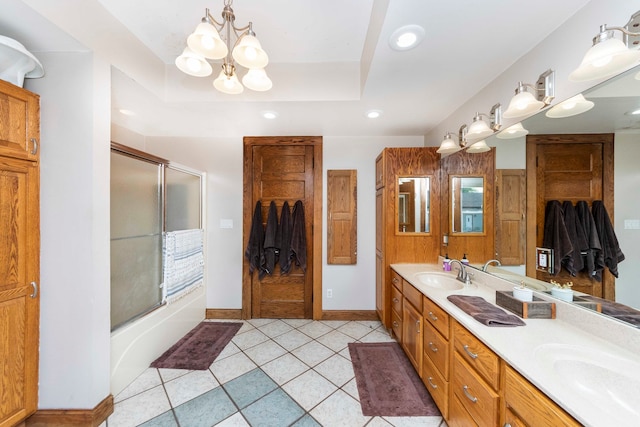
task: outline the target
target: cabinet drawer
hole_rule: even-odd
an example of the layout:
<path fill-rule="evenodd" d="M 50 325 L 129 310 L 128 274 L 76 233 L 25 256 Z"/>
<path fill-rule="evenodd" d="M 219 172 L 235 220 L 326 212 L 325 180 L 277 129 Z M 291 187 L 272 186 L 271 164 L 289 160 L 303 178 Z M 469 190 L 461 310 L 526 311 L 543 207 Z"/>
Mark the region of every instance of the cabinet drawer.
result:
<path fill-rule="evenodd" d="M 424 322 L 423 332 L 424 340 L 423 346 L 425 355 L 429 358 L 445 379 L 449 380 L 449 342 L 428 322 Z"/>
<path fill-rule="evenodd" d="M 497 390 L 499 383 L 499 359 L 497 355 L 484 344 L 462 326 L 455 321 L 453 325 L 454 343 L 454 348 L 478 373 L 493 388 Z"/>
<path fill-rule="evenodd" d="M 466 363 L 462 356 L 456 352 L 453 358 L 453 370 L 451 387 L 453 387 L 453 394 L 458 397 L 462 405 L 478 424 L 482 426 L 495 426 L 498 422 L 499 400 L 499 395 L 487 384 L 483 380 L 475 371 L 473 367 Z"/>
<path fill-rule="evenodd" d="M 449 339 L 449 328 L 450 318 L 448 314 L 441 308 L 437 304 L 433 303 L 430 299 L 423 295 L 423 317 L 441 333 L 444 338 Z"/>
<path fill-rule="evenodd" d="M 577 422 L 562 409 L 558 406 L 523 377 L 509 366 L 506 366 L 505 373 L 505 384 L 504 395 L 506 410 L 506 421 L 513 419 L 517 420 L 519 419 L 527 425 L 545 427 L 551 427 L 559 425 L 568 426 L 580 426 Z M 512 426 L 520 425 L 516 423 Z"/>
<path fill-rule="evenodd" d="M 402 291 L 402 278 L 395 270 L 391 269 L 391 284 L 399 290 Z"/>
<path fill-rule="evenodd" d="M 396 312 L 399 316 L 402 312 L 402 293 L 394 286 L 392 286 L 391 291 L 391 304 L 392 310 Z"/>
<path fill-rule="evenodd" d="M 392 310 L 391 315 L 391 324 L 393 333 L 395 336 L 396 340 L 400 343 L 402 342 L 402 325 L 401 314 L 397 313 Z"/>
<path fill-rule="evenodd" d="M 448 417 L 448 407 L 449 385 L 445 378 L 441 374 L 430 359 L 426 354 L 423 358 L 422 379 L 426 387 L 443 416 L 446 420 Z"/>
<path fill-rule="evenodd" d="M 405 280 L 403 280 L 402 293 L 405 299 L 406 298 L 421 314 L 422 310 L 422 302 L 423 294 L 409 283 Z"/>
<path fill-rule="evenodd" d="M 449 419 L 447 419 L 447 427 L 478 427 L 478 425 L 469 414 L 463 406 L 460 401 L 456 395 L 451 395 L 451 403 L 449 411 Z"/>

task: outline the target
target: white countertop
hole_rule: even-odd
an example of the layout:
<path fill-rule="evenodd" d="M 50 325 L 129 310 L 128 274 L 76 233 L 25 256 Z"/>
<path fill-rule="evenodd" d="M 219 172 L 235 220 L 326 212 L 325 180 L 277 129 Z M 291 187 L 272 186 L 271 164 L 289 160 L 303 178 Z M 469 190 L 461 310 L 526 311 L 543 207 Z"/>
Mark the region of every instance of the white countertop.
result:
<path fill-rule="evenodd" d="M 489 327 L 477 321 L 446 299 L 451 294 L 480 296 L 495 305 L 495 290 L 511 291 L 514 284 L 473 269 L 472 285 L 459 290 L 446 290 L 423 285 L 415 275 L 421 272 L 443 272 L 440 265 L 430 264 L 391 264 L 392 268 L 406 280 L 446 311 L 456 320 L 474 334 L 497 354 L 580 422 L 588 426 L 636 426 L 640 424 L 640 360 L 637 345 L 640 341 L 640 330 L 605 317 L 597 313 L 538 294 L 536 296 L 556 302 L 556 319 L 523 319 L 527 326 L 511 327 Z M 618 396 L 624 396 L 619 409 L 609 399 L 615 400 Z M 455 278 L 456 272 L 452 270 L 451 275 Z"/>

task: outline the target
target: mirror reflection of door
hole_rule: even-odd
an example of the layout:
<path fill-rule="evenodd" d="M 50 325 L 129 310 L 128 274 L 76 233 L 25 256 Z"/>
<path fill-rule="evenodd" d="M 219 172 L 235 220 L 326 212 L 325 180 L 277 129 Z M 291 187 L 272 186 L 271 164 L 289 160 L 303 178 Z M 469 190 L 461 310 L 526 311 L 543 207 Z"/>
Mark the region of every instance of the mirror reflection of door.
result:
<path fill-rule="evenodd" d="M 398 195 L 397 218 L 397 225 L 396 229 L 397 233 L 430 233 L 430 199 L 429 195 L 430 181 L 430 177 L 405 177 L 398 177 Z"/>
<path fill-rule="evenodd" d="M 450 185 L 451 191 L 451 229 L 452 233 L 482 233 L 484 230 L 484 178 L 480 176 L 452 176 Z"/>

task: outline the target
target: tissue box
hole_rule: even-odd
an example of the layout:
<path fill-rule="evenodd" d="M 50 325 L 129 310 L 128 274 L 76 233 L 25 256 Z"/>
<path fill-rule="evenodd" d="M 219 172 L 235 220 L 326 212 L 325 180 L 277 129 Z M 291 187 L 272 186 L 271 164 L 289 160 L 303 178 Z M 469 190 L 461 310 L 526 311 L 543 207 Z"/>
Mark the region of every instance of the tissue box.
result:
<path fill-rule="evenodd" d="M 556 308 L 555 303 L 543 300 L 533 295 L 533 301 L 524 302 L 513 297 L 513 292 L 509 291 L 496 291 L 496 304 L 506 309 L 523 318 L 554 319 L 556 315 Z"/>

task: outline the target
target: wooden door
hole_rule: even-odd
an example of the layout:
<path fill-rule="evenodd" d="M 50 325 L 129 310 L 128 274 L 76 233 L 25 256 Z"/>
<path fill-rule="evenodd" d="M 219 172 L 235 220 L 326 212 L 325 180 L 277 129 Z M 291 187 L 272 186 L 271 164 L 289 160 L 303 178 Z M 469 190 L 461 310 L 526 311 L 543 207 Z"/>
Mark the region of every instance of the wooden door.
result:
<path fill-rule="evenodd" d="M 496 174 L 496 220 L 495 224 L 496 234 L 496 257 L 503 266 L 512 265 L 525 265 L 526 227 L 525 215 L 526 209 L 526 174 L 524 169 L 497 169 Z"/>
<path fill-rule="evenodd" d="M 39 283 L 39 176 L 37 163 L 29 161 L 0 157 L 0 222 L 2 230 L 0 239 L 0 425 L 16 425 L 37 409 L 38 374 L 39 294 L 37 287 Z"/>
<path fill-rule="evenodd" d="M 300 200 L 304 206 L 306 241 L 306 270 L 293 261 L 291 271 L 282 275 L 278 264 L 273 272 L 260 279 L 256 270 L 252 274 L 248 272 L 248 263 L 245 258 L 243 273 L 243 316 L 253 318 L 310 318 L 321 317 L 321 306 L 318 314 L 313 297 L 318 284 L 320 267 L 314 258 L 321 258 L 321 247 L 316 238 L 321 236 L 321 228 L 317 221 L 322 210 L 321 203 L 321 167 L 317 171 L 318 138 L 259 138 L 245 138 L 245 176 L 244 237 L 244 248 L 248 243 L 250 227 L 255 205 L 259 200 L 262 205 L 262 221 L 266 224 L 270 203 L 274 200 L 280 220 L 284 203 L 288 202 L 292 213 L 295 202 Z M 321 291 L 316 298 L 320 301 Z"/>
<path fill-rule="evenodd" d="M 578 201 L 585 200 L 590 206 L 594 200 L 602 200 L 610 217 L 613 218 L 613 135 L 609 134 L 541 135 L 527 136 L 528 182 L 527 199 L 527 275 L 546 281 L 554 280 L 563 283 L 570 281 L 574 284 L 573 289 L 603 298 L 614 299 L 614 278 L 606 269 L 601 283 L 591 278 L 587 272 L 580 272 L 574 278 L 564 269 L 554 275 L 535 270 L 535 246 L 542 247 L 546 203 L 551 200 L 570 201 L 574 206 Z"/>

